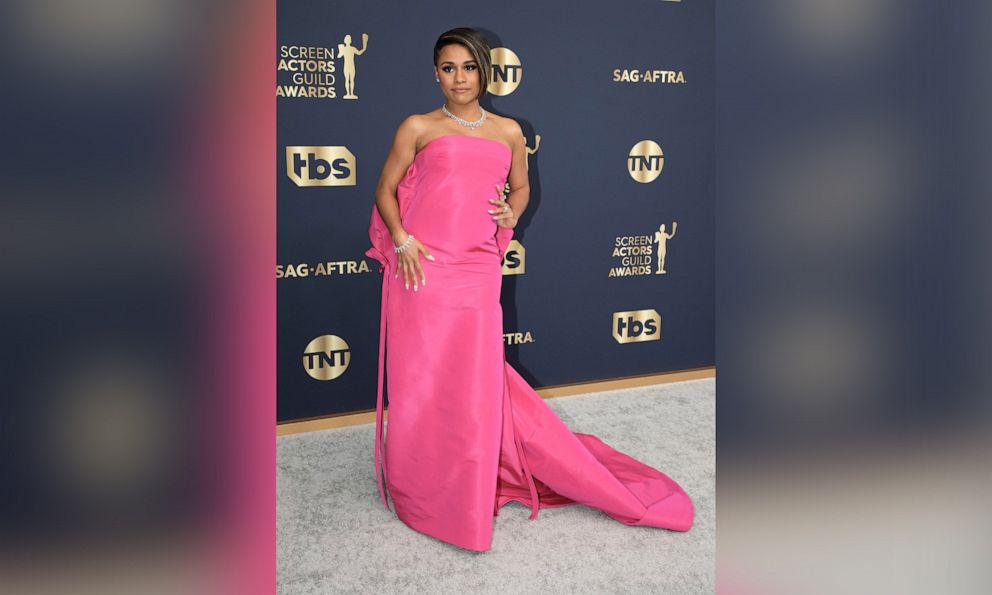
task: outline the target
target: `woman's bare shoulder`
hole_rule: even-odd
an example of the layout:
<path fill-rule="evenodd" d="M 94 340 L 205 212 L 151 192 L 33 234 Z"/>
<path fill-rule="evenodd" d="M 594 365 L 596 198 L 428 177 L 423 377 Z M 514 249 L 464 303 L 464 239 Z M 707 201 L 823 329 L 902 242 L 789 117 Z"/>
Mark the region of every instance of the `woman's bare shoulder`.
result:
<path fill-rule="evenodd" d="M 521 126 L 514 118 L 506 116 L 501 116 L 493 113 L 494 120 L 498 125 L 499 130 L 505 141 L 512 146 L 515 145 L 519 138 L 523 136 L 523 132 Z"/>
<path fill-rule="evenodd" d="M 430 113 L 424 114 L 413 113 L 407 116 L 400 122 L 395 134 L 395 142 L 410 147 L 415 151 L 419 148 L 419 140 L 432 129 L 432 118 Z"/>
<path fill-rule="evenodd" d="M 429 126 L 431 118 L 429 113 L 423 114 L 414 113 L 409 115 L 402 120 L 399 126 L 400 130 L 421 132 L 421 131 Z"/>
<path fill-rule="evenodd" d="M 440 109 L 429 112 L 420 114 L 416 113 L 408 116 L 401 122 L 398 130 L 403 136 L 412 137 L 419 139 L 430 135 L 431 131 L 438 127 L 439 124 L 442 123 Z"/>

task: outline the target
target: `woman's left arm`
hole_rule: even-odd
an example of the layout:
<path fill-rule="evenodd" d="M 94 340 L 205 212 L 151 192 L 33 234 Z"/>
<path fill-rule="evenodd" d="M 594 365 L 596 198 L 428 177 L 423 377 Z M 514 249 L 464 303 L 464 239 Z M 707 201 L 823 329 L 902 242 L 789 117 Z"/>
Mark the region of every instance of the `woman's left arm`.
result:
<path fill-rule="evenodd" d="M 529 201 L 529 183 L 526 140 L 519 124 L 514 120 L 510 119 L 511 138 L 516 139 L 512 146 L 512 157 L 511 166 L 508 177 L 509 192 L 505 200 L 512 210 L 515 219 L 519 219 L 526 209 Z"/>

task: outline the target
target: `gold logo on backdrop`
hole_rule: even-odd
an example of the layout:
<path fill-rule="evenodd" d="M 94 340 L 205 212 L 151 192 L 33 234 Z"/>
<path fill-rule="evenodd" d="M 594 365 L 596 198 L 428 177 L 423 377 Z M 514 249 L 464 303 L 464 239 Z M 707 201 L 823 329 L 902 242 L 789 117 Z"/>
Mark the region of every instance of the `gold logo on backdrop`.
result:
<path fill-rule="evenodd" d="M 682 71 L 678 71 L 654 69 L 641 70 L 635 69 L 618 69 L 613 69 L 613 74 L 612 78 L 613 82 L 632 83 L 686 84 L 686 80 Z"/>
<path fill-rule="evenodd" d="M 363 48 L 359 50 L 351 45 L 351 36 L 346 34 L 343 39 L 343 43 L 338 44 L 338 56 L 343 59 L 343 71 L 345 82 L 345 92 L 344 99 L 356 99 L 359 97 L 354 93 L 355 81 L 355 57 L 364 54 L 366 50 L 369 37 L 368 33 L 363 33 L 362 38 Z"/>
<path fill-rule="evenodd" d="M 518 332 L 504 333 L 503 336 L 505 345 L 516 345 L 528 343 L 533 343 L 534 339 L 530 330 L 525 332 Z"/>
<path fill-rule="evenodd" d="M 635 181 L 642 183 L 649 183 L 653 181 L 660 175 L 664 165 L 664 155 L 660 146 L 652 140 L 642 140 L 635 144 L 631 149 L 627 158 L 628 172 Z"/>
<path fill-rule="evenodd" d="M 502 260 L 502 275 L 519 275 L 525 273 L 525 249 L 519 241 L 513 239 L 508 244 Z"/>
<path fill-rule="evenodd" d="M 356 186 L 356 158 L 345 146 L 286 146 L 286 159 L 287 175 L 298 186 L 304 187 L 315 186 Z"/>
<path fill-rule="evenodd" d="M 628 343 L 661 340 L 661 318 L 659 313 L 653 309 L 633 311 L 617 312 L 613 313 L 613 338 L 620 344 Z"/>
<path fill-rule="evenodd" d="M 519 58 L 510 48 L 499 47 L 491 49 L 492 71 L 487 91 L 497 96 L 505 96 L 515 91 L 522 78 L 522 66 Z"/>
<path fill-rule="evenodd" d="M 344 99 L 358 99 L 355 92 L 356 58 L 366 52 L 369 35 L 363 32 L 361 50 L 353 46 L 351 35 L 345 35 L 342 43 L 337 44 L 337 54 L 333 48 L 315 46 L 281 45 L 278 52 L 276 97 L 333 99 L 338 97 L 336 73 L 337 69 L 336 58 L 342 61 L 341 67 L 344 75 L 345 91 Z"/>
<path fill-rule="evenodd" d="M 526 152 L 526 158 L 525 162 L 529 171 L 529 159 L 530 155 L 536 153 L 539 149 L 541 138 L 540 134 L 535 134 L 535 146 L 532 148 L 526 145 L 525 144 Z"/>
<path fill-rule="evenodd" d="M 619 266 L 615 266 L 610 269 L 608 277 L 619 277 L 658 274 L 666 274 L 665 263 L 667 252 L 667 241 L 675 237 L 678 222 L 673 221 L 671 234 L 667 233 L 665 224 L 660 224 L 657 230 L 653 235 L 641 235 L 619 236 L 615 238 L 612 256 L 620 259 Z"/>
<path fill-rule="evenodd" d="M 350 348 L 345 340 L 335 335 L 323 335 L 312 340 L 305 348 L 303 356 L 303 366 L 307 373 L 314 379 L 323 381 L 330 380 L 340 377 L 348 368 L 350 361 Z"/>
<path fill-rule="evenodd" d="M 366 260 L 356 261 L 348 260 L 346 261 L 333 261 L 319 262 L 315 264 L 305 263 L 276 265 L 276 279 L 316 276 L 337 276 L 371 272 Z"/>
<path fill-rule="evenodd" d="M 665 260 L 667 252 L 667 241 L 675 237 L 677 226 L 677 222 L 673 220 L 671 235 L 665 232 L 666 225 L 661 223 L 658 230 L 655 234 L 655 242 L 658 244 L 657 255 L 658 253 L 656 274 L 666 274 L 664 267 Z"/>
<path fill-rule="evenodd" d="M 331 48 L 290 45 L 281 45 L 279 52 L 279 60 L 277 66 L 277 76 L 281 73 L 289 73 L 288 78 L 284 75 L 278 78 L 283 84 L 277 84 L 276 97 L 290 97 L 332 99 L 336 97 L 335 80 L 336 65 L 334 61 L 334 52 Z"/>

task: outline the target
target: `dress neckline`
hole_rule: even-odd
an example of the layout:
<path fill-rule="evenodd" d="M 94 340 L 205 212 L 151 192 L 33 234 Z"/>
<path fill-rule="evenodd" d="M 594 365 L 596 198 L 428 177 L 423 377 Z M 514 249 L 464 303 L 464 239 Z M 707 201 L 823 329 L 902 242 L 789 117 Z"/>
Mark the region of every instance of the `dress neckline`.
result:
<path fill-rule="evenodd" d="M 497 140 L 479 136 L 475 136 L 453 133 L 449 133 L 436 137 L 424 144 L 416 154 L 415 158 L 425 151 L 425 149 L 437 141 L 445 138 L 456 137 L 477 139 L 497 144 L 504 148 L 512 154 L 512 150 L 509 146 L 502 142 Z"/>

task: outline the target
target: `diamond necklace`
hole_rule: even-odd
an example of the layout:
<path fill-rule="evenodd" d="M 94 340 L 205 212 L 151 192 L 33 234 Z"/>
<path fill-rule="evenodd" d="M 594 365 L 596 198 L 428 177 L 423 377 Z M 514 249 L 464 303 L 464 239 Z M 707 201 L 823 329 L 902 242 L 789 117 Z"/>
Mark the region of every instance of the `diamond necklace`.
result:
<path fill-rule="evenodd" d="M 472 128 L 476 128 L 484 123 L 486 119 L 486 112 L 480 105 L 481 116 L 478 120 L 470 121 L 460 118 L 449 111 L 444 104 L 441 107 L 443 113 L 447 116 L 455 120 L 458 124 Z"/>

